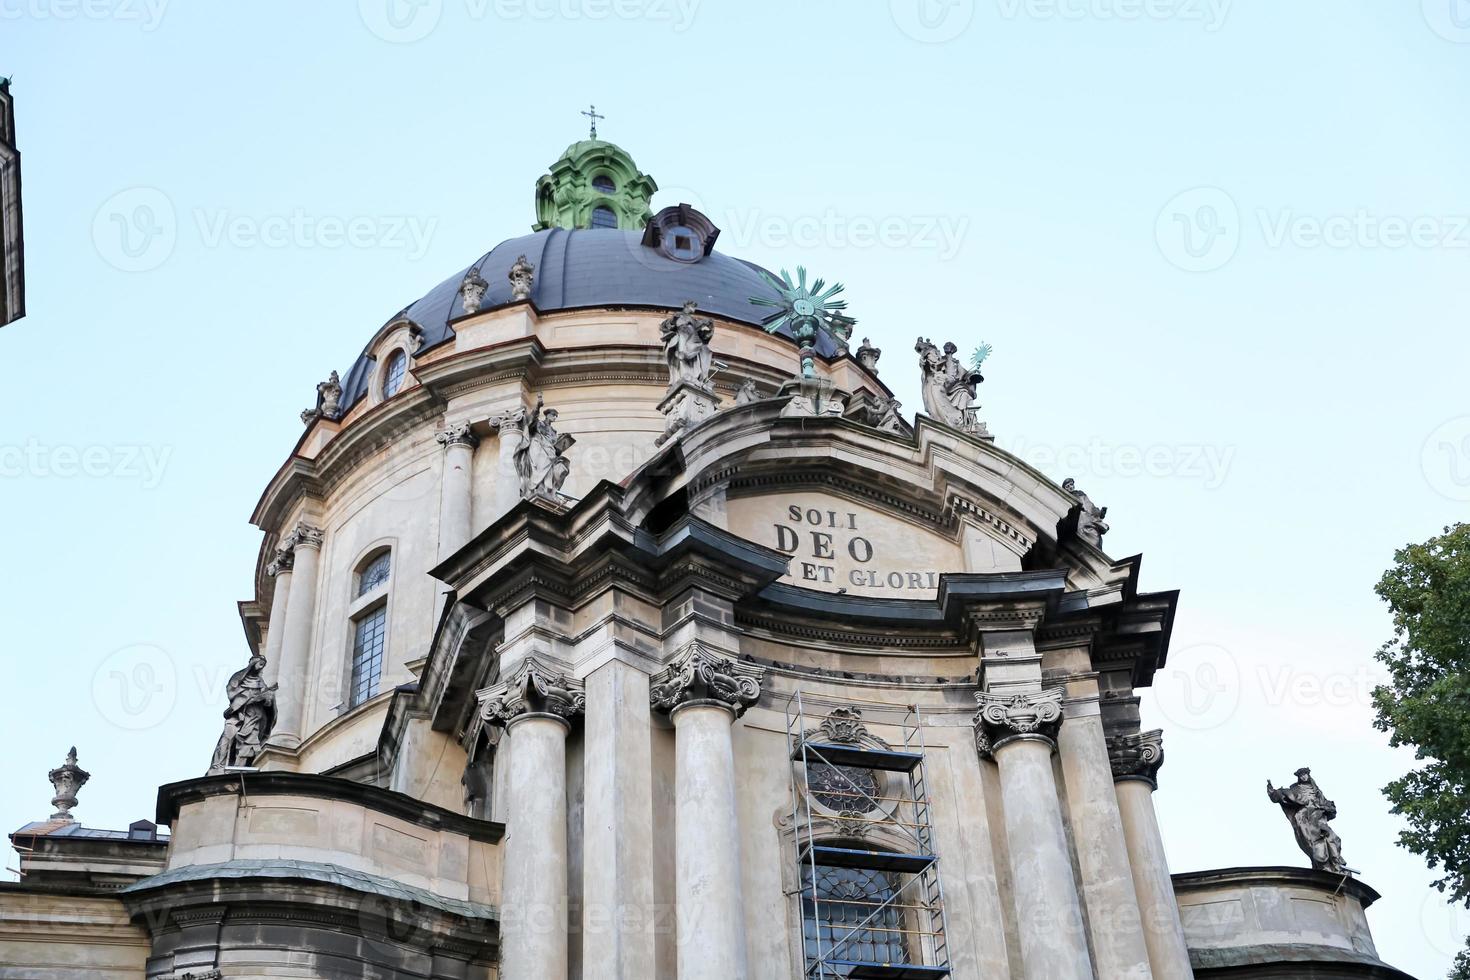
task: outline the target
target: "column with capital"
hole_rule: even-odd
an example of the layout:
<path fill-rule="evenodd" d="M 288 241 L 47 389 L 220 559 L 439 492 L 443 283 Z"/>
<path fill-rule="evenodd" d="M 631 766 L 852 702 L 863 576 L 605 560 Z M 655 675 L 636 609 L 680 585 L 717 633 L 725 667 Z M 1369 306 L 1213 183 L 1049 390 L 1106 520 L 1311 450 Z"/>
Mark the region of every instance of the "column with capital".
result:
<path fill-rule="evenodd" d="M 284 626 L 294 565 L 294 542 L 288 539 L 281 542 L 281 547 L 275 550 L 272 560 L 267 565 L 267 572 L 274 580 L 272 600 L 265 641 L 261 654 L 267 661 L 261 677 L 267 686 L 278 683 L 280 672 L 280 653 L 284 637 Z"/>
<path fill-rule="evenodd" d="M 586 711 L 583 687 L 553 666 L 528 656 L 514 669 L 506 681 L 477 695 L 485 723 L 502 727 L 510 743 L 505 847 L 501 893 L 501 954 L 499 975 L 524 980 L 566 980 L 568 973 L 567 899 L 568 877 L 566 742 L 572 721 Z"/>
<path fill-rule="evenodd" d="M 494 486 L 492 521 L 497 520 L 511 510 L 521 499 L 520 479 L 514 455 L 522 443 L 526 411 L 525 407 L 518 407 L 492 417 L 488 423 L 497 432 L 498 453 Z"/>
<path fill-rule="evenodd" d="M 276 676 L 279 688 L 276 694 L 277 722 L 268 744 L 294 750 L 301 742 L 305 717 L 305 703 L 312 631 L 314 620 L 319 559 L 324 532 L 303 522 L 290 533 L 289 541 L 294 557 L 283 621 L 279 658 L 280 663 Z"/>
<path fill-rule="evenodd" d="M 1110 736 L 1107 743 L 1131 869 L 1143 923 L 1144 936 L 1155 978 L 1193 978 L 1192 968 L 1152 797 L 1157 785 L 1157 774 L 1163 762 L 1162 730 Z"/>
<path fill-rule="evenodd" d="M 468 543 L 472 535 L 473 491 L 472 473 L 473 453 L 480 443 L 468 420 L 452 425 L 436 434 L 436 439 L 444 448 L 439 516 L 439 536 L 438 557 L 441 561 Z"/>
<path fill-rule="evenodd" d="M 651 681 L 650 698 L 654 709 L 668 713 L 675 729 L 675 890 L 678 930 L 677 976 L 682 980 L 747 980 L 747 964 L 732 724 L 760 695 L 763 669 L 722 657 L 694 641 Z"/>
<path fill-rule="evenodd" d="M 976 692 L 978 708 L 974 721 L 977 748 L 983 757 L 995 760 L 999 772 L 1005 827 L 1023 963 L 1026 980 L 1090 980 L 1094 978 L 1051 759 L 1062 718 L 1062 688 L 1029 691 Z"/>

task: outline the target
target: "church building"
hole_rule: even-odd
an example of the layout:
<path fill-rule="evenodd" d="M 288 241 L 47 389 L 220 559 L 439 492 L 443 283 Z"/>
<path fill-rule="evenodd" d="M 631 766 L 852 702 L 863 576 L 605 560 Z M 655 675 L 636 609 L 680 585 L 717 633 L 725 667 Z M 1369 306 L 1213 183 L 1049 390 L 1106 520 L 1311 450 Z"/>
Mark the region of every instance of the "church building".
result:
<path fill-rule="evenodd" d="M 1164 733 L 1142 716 L 1139 696 L 1168 658 L 1178 593 L 1147 588 L 1139 559 L 1105 552 L 1106 512 L 1064 474 L 1045 474 L 996 446 L 977 401 L 987 349 L 973 337 L 917 337 L 911 354 L 861 341 L 836 284 L 800 269 L 775 273 L 721 251 L 714 221 L 680 201 L 656 202 L 657 182 L 596 131 L 564 152 L 534 185 L 534 230 L 496 245 L 378 326 L 349 367 L 318 384 L 298 440 L 265 484 L 250 521 L 262 532 L 252 593 L 238 605 L 249 647 L 228 687 L 223 731 L 197 732 L 201 776 L 159 788 L 155 815 L 124 830 L 89 829 L 70 814 L 88 777 L 84 744 L 51 772 L 55 812 L 12 833 L 23 879 L 0 886 L 0 980 L 311 978 L 418 980 L 1206 980 L 1232 978 L 1412 979 L 1378 959 L 1365 912 L 1379 896 L 1347 869 L 1327 822 L 1336 812 L 1308 773 L 1273 793 L 1310 856 L 1301 867 L 1248 867 L 1178 873 L 1167 862 L 1153 795 L 1168 791 Z M 902 415 L 887 382 L 899 374 L 922 381 L 922 411 Z"/>

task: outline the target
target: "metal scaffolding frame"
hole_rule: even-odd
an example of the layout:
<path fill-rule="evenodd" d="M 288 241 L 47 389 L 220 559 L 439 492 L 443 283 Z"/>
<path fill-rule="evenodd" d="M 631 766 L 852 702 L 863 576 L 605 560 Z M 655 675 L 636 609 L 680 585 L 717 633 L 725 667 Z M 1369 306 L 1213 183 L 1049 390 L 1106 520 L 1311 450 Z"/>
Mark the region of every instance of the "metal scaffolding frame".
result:
<path fill-rule="evenodd" d="M 786 719 L 791 775 L 792 813 L 799 873 L 805 977 L 817 980 L 922 980 L 947 977 L 950 971 L 946 916 L 928 792 L 921 712 L 917 705 L 908 704 L 901 724 L 902 748 L 878 749 L 812 737 L 823 716 L 810 716 L 800 687 L 786 701 Z M 820 868 L 853 868 L 885 873 L 896 885 L 884 901 L 822 898 L 817 888 Z M 836 789 L 822 789 L 824 796 L 849 797 L 859 805 L 833 814 L 814 815 L 808 778 L 812 765 L 826 764 L 839 779 Z M 887 830 L 907 843 L 907 850 L 872 850 L 845 845 L 861 834 L 845 835 L 840 828 L 848 820 Z M 915 962 L 871 962 L 850 949 L 857 942 L 872 942 L 873 935 L 902 934 L 906 956 Z M 872 793 L 852 779 L 842 767 L 884 771 L 902 777 L 894 794 Z M 817 821 L 835 824 L 841 844 L 817 839 Z M 831 918 L 834 908 L 839 911 L 853 907 L 869 910 L 858 922 Z M 816 927 L 814 940 L 805 935 L 808 901 Z M 893 709 L 899 706 L 886 702 L 843 699 L 857 705 L 868 704 Z M 887 816 L 871 818 L 861 814 L 881 810 L 884 803 L 894 804 Z M 893 928 L 886 915 L 896 912 L 900 928 Z"/>

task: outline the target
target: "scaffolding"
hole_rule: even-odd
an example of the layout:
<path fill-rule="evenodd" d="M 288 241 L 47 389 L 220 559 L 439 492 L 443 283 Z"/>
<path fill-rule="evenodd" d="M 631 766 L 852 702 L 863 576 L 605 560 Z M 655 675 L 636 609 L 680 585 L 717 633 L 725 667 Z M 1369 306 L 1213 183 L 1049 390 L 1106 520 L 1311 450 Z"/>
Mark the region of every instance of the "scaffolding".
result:
<path fill-rule="evenodd" d="M 792 811 L 800 884 L 799 889 L 806 977 L 815 980 L 924 980 L 949 976 L 950 962 L 939 857 L 935 850 L 920 709 L 909 704 L 902 719 L 902 747 L 879 747 L 830 737 L 819 728 L 826 716 L 812 716 L 799 687 L 786 702 L 786 721 L 791 769 Z M 831 876 L 845 870 L 865 873 L 885 881 L 885 896 L 864 898 L 833 894 Z M 886 846 L 881 850 L 859 846 L 873 833 L 882 834 Z M 815 791 L 809 777 L 820 766 L 824 787 Z M 892 709 L 897 706 L 884 702 L 843 699 Z M 814 812 L 814 795 L 823 797 L 823 812 Z M 869 780 L 862 773 L 885 773 Z"/>

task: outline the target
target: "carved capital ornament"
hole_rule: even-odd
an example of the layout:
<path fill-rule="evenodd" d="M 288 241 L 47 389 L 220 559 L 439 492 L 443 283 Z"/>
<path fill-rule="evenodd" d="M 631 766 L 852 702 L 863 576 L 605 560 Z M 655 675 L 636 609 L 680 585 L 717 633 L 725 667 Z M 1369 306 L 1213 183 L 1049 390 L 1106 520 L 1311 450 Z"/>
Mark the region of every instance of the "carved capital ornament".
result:
<path fill-rule="evenodd" d="M 491 725 L 504 726 L 524 715 L 550 715 L 569 721 L 585 712 L 586 702 L 585 691 L 581 683 L 533 657 L 527 657 L 513 672 L 507 680 L 483 693 L 480 698 L 482 720 Z"/>
<path fill-rule="evenodd" d="M 651 680 L 650 697 L 652 706 L 659 711 L 670 712 L 683 705 L 695 703 L 712 703 L 727 707 L 738 716 L 759 699 L 764 669 L 712 654 L 699 643 L 691 645 Z"/>
<path fill-rule="evenodd" d="M 473 449 L 477 448 L 480 442 L 479 437 L 472 431 L 470 422 L 466 420 L 451 425 L 436 433 L 436 441 L 446 448 L 455 445 L 465 445 Z"/>
<path fill-rule="evenodd" d="M 1141 780 L 1157 788 L 1157 774 L 1164 761 L 1164 754 L 1162 746 L 1162 729 L 1107 737 L 1107 747 L 1114 780 Z"/>
<path fill-rule="evenodd" d="M 1041 739 L 1053 744 L 1062 719 L 1063 693 L 1061 687 L 1035 692 L 1011 694 L 998 694 L 980 691 L 975 694 L 979 706 L 973 720 L 977 750 L 988 759 L 1007 742 L 1025 738 Z"/>

